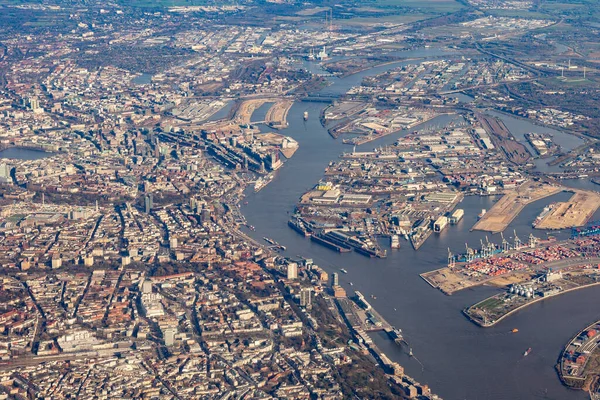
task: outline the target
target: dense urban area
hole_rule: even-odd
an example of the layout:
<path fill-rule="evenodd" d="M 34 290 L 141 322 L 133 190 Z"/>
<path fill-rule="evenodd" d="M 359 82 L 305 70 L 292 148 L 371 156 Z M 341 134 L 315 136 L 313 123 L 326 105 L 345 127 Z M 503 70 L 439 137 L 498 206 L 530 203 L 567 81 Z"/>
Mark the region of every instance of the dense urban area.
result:
<path fill-rule="evenodd" d="M 336 1 L 252 0 L 216 2 L 200 0 L 72 1 L 0 0 L 0 399 L 132 398 L 207 399 L 440 399 L 445 390 L 413 378 L 372 339 L 377 331 L 419 363 L 401 329 L 386 321 L 369 296 L 339 281 L 349 271 L 324 265 L 310 254 L 293 256 L 279 237 L 259 237 L 242 210 L 248 199 L 275 182 L 303 144 L 289 133 L 294 121 L 319 121 L 328 139 L 342 143 L 346 150 L 328 163 L 320 178 L 298 198 L 286 218 L 290 231 L 334 253 L 353 253 L 380 262 L 402 246 L 426 253 L 430 238 L 464 222 L 465 212 L 479 214 L 471 230 L 488 233 L 492 238 L 439 254 L 441 262 L 419 276 L 432 287 L 448 295 L 487 284 L 499 290 L 463 310 L 463 316 L 481 328 L 491 327 L 530 304 L 600 283 L 600 223 L 593 220 L 600 206 L 600 193 L 592 186 L 574 187 L 567 182 L 577 179 L 600 184 L 600 43 L 597 39 L 600 16 L 594 0 L 442 0 L 419 2 L 410 0 Z M 554 366 L 565 386 L 588 391 L 592 399 L 600 397 L 600 320 L 583 329 L 577 325 Z M 531 224 L 534 232 L 527 236 L 508 229 L 527 206 L 556 195 L 567 196 L 546 206 Z M 474 195 L 496 199 L 491 209 L 464 209 L 460 203 Z M 339 93 L 329 89 L 338 81 L 381 66 Z M 522 134 L 505 122 L 507 117 L 532 123 L 537 129 Z M 297 108 L 298 104 L 322 104 L 319 115 Z"/>

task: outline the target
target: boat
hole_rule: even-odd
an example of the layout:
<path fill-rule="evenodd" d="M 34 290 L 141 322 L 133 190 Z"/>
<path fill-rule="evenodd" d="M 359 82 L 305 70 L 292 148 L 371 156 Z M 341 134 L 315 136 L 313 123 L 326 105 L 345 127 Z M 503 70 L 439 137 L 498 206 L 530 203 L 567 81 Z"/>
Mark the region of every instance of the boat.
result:
<path fill-rule="evenodd" d="M 390 329 L 388 332 L 388 334 L 392 340 L 393 340 L 398 344 L 402 343 L 403 337 L 401 329 L 397 329 L 394 327 L 393 326 L 391 331 Z"/>
<path fill-rule="evenodd" d="M 409 350 L 409 356 L 412 357 L 413 357 L 413 351 L 411 347 Z"/>
<path fill-rule="evenodd" d="M 516 328 L 515 328 L 510 331 L 513 333 L 517 333 L 519 330 Z"/>
<path fill-rule="evenodd" d="M 276 244 L 275 241 L 267 237 L 263 237 L 263 241 L 264 240 L 268 243 L 272 245 L 275 245 Z"/>
<path fill-rule="evenodd" d="M 554 208 L 556 203 L 551 203 L 543 209 L 541 213 L 537 216 L 532 225 L 535 228 Z"/>
<path fill-rule="evenodd" d="M 343 268 L 342 268 L 341 267 L 340 271 L 346 274 L 349 272 L 345 269 Z"/>
<path fill-rule="evenodd" d="M 392 235 L 391 238 L 391 244 L 390 244 L 392 249 L 398 249 L 400 248 L 400 244 L 398 235 Z"/>
<path fill-rule="evenodd" d="M 533 348 L 528 348 L 523 354 L 524 357 L 529 355 L 531 353 L 532 349 Z"/>
<path fill-rule="evenodd" d="M 478 220 L 482 218 L 483 218 L 483 217 L 486 213 L 487 212 L 486 209 L 482 209 L 481 213 L 479 214 L 478 215 Z"/>
<path fill-rule="evenodd" d="M 352 282 L 348 283 L 351 285 L 349 286 L 353 286 L 353 283 Z"/>
<path fill-rule="evenodd" d="M 308 119 L 308 111 L 305 111 L 303 114 L 303 118 L 306 122 Z"/>
<path fill-rule="evenodd" d="M 288 227 L 289 225 L 292 229 L 301 234 L 305 237 L 310 237 L 311 233 L 305 224 L 300 218 L 296 217 L 295 217 L 288 221 Z"/>
<path fill-rule="evenodd" d="M 267 185 L 262 177 L 258 179 L 257 179 L 254 186 L 254 191 L 257 192 L 258 192 Z"/>
<path fill-rule="evenodd" d="M 254 189 L 255 192 L 259 192 L 261 190 L 274 179 L 274 174 L 271 173 L 264 177 L 262 177 L 258 178 L 255 182 Z"/>

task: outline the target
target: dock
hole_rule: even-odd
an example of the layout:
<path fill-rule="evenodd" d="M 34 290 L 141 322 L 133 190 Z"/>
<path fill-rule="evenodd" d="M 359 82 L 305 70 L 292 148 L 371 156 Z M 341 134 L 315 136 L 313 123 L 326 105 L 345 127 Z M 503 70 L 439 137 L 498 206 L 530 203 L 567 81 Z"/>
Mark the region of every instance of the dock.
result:
<path fill-rule="evenodd" d="M 561 192 L 565 189 L 560 186 L 553 186 L 548 184 L 538 183 L 530 181 L 523 184 L 517 189 L 505 192 L 504 196 L 475 224 L 471 230 L 479 230 L 494 233 L 503 232 L 527 205 L 534 202 Z"/>
<path fill-rule="evenodd" d="M 591 218 L 597 210 L 600 205 L 600 195 L 594 192 L 579 190 L 572 190 L 575 194 L 566 202 L 557 203 L 553 208 L 536 226 L 537 229 L 552 230 L 558 230 L 573 227 L 580 227 L 586 224 Z"/>

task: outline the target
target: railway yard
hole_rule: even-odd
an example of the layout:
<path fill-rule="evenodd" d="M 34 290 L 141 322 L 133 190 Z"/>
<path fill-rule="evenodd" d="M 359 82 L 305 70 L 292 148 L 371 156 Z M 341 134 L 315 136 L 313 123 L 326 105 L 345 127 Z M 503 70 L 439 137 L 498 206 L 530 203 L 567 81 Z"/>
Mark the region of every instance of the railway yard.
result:
<path fill-rule="evenodd" d="M 500 119 L 481 114 L 477 114 L 477 117 L 485 130 L 491 138 L 494 145 L 502 150 L 509 161 L 520 166 L 530 161 L 531 155 L 525 146 L 521 143 L 517 142 L 512 134 Z"/>

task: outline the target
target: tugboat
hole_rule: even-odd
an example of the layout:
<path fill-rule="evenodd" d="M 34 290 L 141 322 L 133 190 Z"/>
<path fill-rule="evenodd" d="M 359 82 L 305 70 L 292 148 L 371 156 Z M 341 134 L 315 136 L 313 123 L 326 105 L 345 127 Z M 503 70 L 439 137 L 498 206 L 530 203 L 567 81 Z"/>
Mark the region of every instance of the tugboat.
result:
<path fill-rule="evenodd" d="M 533 348 L 528 348 L 523 354 L 524 357 L 528 356 L 531 353 L 532 349 Z"/>

